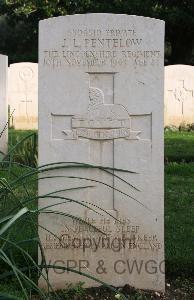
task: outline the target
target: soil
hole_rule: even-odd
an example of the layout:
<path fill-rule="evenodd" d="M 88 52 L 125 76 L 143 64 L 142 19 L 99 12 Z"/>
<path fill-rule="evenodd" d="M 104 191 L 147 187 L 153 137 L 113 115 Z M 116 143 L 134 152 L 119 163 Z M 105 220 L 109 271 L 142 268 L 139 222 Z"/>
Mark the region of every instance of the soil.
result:
<path fill-rule="evenodd" d="M 158 300 L 194 300 L 194 289 L 191 278 L 190 280 L 184 279 L 179 278 L 170 282 L 167 281 L 166 285 L 166 289 L 165 293 L 158 292 L 145 290 L 138 290 L 126 284 L 123 288 L 118 288 L 118 294 L 116 294 L 109 289 L 102 286 L 97 288 L 79 289 L 81 290 L 70 289 L 67 293 L 63 294 L 59 292 L 60 298 L 63 300 L 123 300 L 122 296 L 119 295 L 121 292 L 127 299 L 132 300 L 151 300 L 149 299 Z"/>

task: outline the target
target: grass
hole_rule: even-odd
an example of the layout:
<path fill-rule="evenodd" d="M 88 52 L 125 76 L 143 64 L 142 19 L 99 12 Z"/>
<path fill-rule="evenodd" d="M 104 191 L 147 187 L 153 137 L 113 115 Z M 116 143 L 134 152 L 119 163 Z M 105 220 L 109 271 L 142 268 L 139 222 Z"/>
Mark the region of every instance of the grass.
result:
<path fill-rule="evenodd" d="M 0 291 L 2 294 L 5 293 L 9 293 L 9 294 L 14 296 L 18 298 L 15 299 L 19 298 L 17 299 L 21 299 L 23 300 L 23 298 L 22 293 L 18 290 L 16 290 L 16 286 L 12 283 L 13 284 L 3 282 L 2 284 L 0 281 Z M 0 298 L 1 299 L 3 300 L 3 298 Z"/>
<path fill-rule="evenodd" d="M 17 187 L 14 191 L 14 198 L 11 194 L 0 202 L 0 220 L 5 216 L 15 207 L 17 207 L 19 202 L 24 202 L 26 198 L 37 194 L 37 179 L 33 182 L 27 183 L 25 190 L 21 185 Z M 16 243 L 22 241 L 31 239 L 37 237 L 37 226 L 32 225 L 37 222 L 37 216 L 33 216 L 33 220 L 29 219 L 28 217 L 24 219 L 18 220 L 16 224 L 11 229 L 9 232 L 9 242 Z M 3 284 L 0 279 L 0 292 L 8 292 L 15 296 L 20 296 L 19 299 L 23 299 L 19 287 L 17 280 L 12 279 L 11 280 L 9 276 Z M 14 247 L 13 248 L 8 242 L 4 248 L 7 253 L 9 253 L 13 261 L 15 261 L 18 267 L 26 266 L 29 262 L 25 260 L 21 252 Z M 7 171 L 0 171 L 1 178 L 3 178 L 9 182 L 16 179 L 20 176 L 28 171 L 28 168 L 15 166 L 11 168 L 11 172 Z M 27 243 L 22 244 L 22 248 L 30 254 L 35 261 L 37 261 L 37 242 Z M 0 275 L 7 270 L 7 265 L 0 263 Z M 27 207 L 30 209 L 37 209 L 37 203 L 33 202 L 32 204 L 28 204 Z M 36 177 L 33 178 L 36 179 Z"/>
<path fill-rule="evenodd" d="M 194 273 L 194 262 L 193 248 L 194 208 L 194 132 L 165 132 L 165 160 L 166 164 L 165 169 L 165 242 L 166 264 L 167 275 L 175 277 L 179 275 L 188 276 L 192 276 Z"/>
<path fill-rule="evenodd" d="M 185 163 L 170 163 L 165 168 L 165 242 L 167 275 L 172 276 L 183 275 L 190 276 L 194 275 L 193 250 L 194 217 L 194 163 L 187 164 Z"/>
<path fill-rule="evenodd" d="M 165 135 L 165 161 L 168 162 L 194 162 L 194 132 L 166 132 Z"/>
<path fill-rule="evenodd" d="M 35 130 L 19 130 L 9 129 L 9 149 L 11 149 L 17 142 L 23 138 L 28 136 L 30 134 L 38 132 Z"/>
<path fill-rule="evenodd" d="M 166 268 L 167 278 L 191 278 L 194 274 L 193 251 L 193 240 L 192 235 L 194 232 L 194 183 L 194 133 L 184 132 L 169 132 L 165 134 L 165 159 L 166 163 L 165 168 L 165 240 Z M 22 239 L 28 239 L 36 235 L 37 228 L 32 227 L 30 223 L 19 223 L 11 233 L 11 240 L 16 241 Z M 9 292 L 14 295 L 19 297 L 19 299 L 23 299 L 15 281 L 0 282 L 0 292 Z M 9 141 L 10 147 L 13 147 L 18 141 L 34 131 L 23 131 L 9 130 Z M 7 172 L 0 172 L 1 177 L 10 178 L 16 178 L 22 173 L 26 172 L 25 168 L 19 168 L 14 166 L 11 173 Z M 12 207 L 15 203 L 10 203 L 11 199 L 8 198 L 0 208 L 0 218 L 8 208 Z M 36 243 L 32 243 L 26 249 L 32 256 L 37 261 L 37 247 Z M 29 195 L 37 194 L 37 181 L 28 185 L 28 191 Z M 26 191 L 21 187 L 15 191 L 17 198 L 25 200 L 26 195 Z M 23 263 L 21 256 L 14 252 L 14 257 L 18 262 L 19 265 Z M 3 267 L 1 264 L 0 269 L 2 273 Z M 36 208 L 34 204 L 29 208 Z"/>
<path fill-rule="evenodd" d="M 8 148 L 9 152 L 12 156 L 12 160 L 16 162 L 18 162 L 28 166 L 35 167 L 37 166 L 38 148 L 38 143 L 37 132 L 34 130 L 27 131 L 21 130 L 16 130 L 10 129 L 9 132 L 9 146 Z"/>

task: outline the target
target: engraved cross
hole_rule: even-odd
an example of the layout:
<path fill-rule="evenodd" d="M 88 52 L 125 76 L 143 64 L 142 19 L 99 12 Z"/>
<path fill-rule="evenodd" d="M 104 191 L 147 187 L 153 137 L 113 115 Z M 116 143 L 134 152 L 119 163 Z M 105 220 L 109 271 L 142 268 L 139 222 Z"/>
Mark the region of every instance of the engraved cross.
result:
<path fill-rule="evenodd" d="M 184 114 L 184 103 L 188 98 L 189 97 L 194 97 L 194 91 L 186 88 L 184 80 L 178 80 L 174 89 L 168 91 L 172 93 L 175 99 L 181 103 L 181 110 L 183 116 Z"/>

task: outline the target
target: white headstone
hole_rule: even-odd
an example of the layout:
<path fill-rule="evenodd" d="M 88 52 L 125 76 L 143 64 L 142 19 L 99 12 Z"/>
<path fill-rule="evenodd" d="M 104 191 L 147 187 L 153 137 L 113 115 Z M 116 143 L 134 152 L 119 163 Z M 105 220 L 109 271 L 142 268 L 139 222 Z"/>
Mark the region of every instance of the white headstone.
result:
<path fill-rule="evenodd" d="M 48 264 L 72 268 L 86 273 L 115 286 L 130 284 L 136 287 L 157 290 L 164 290 L 164 237 L 163 180 L 163 76 L 164 22 L 160 20 L 135 16 L 107 14 L 86 14 L 53 18 L 40 22 L 39 53 L 39 165 L 58 162 L 76 162 L 94 165 L 128 170 L 136 173 L 114 171 L 107 173 L 100 170 L 78 168 L 66 170 L 57 170 L 47 173 L 56 177 L 39 180 L 39 196 L 71 187 L 90 186 L 88 188 L 54 194 L 77 200 L 93 208 L 97 213 L 88 208 L 75 203 L 51 197 L 39 200 L 39 209 L 49 205 L 55 205 L 49 208 L 53 213 L 43 214 L 39 217 L 40 235 L 46 258 Z M 93 286 L 98 283 L 74 273 L 50 269 L 49 279 L 55 289 L 63 288 L 65 282 L 85 281 L 87 286 Z M 71 214 L 87 221 L 105 233 L 94 232 L 93 228 L 64 216 L 60 213 Z M 93 178 L 92 182 L 81 179 L 59 177 L 68 175 L 86 178 Z M 40 286 L 46 287 L 45 281 L 41 277 Z M 115 188 L 114 189 L 102 184 L 97 181 L 101 181 Z M 56 205 L 63 201 L 67 203 Z M 105 212 L 96 207 L 103 208 Z"/>
<path fill-rule="evenodd" d="M 13 112 L 14 110 L 13 116 L 13 120 L 12 124 L 15 129 L 38 129 L 38 63 L 28 63 L 22 62 L 24 63 L 18 63 L 10 65 L 9 70 L 9 79 L 8 83 L 9 93 L 9 99 L 10 111 Z"/>
<path fill-rule="evenodd" d="M 4 153 L 8 152 L 7 151 L 8 135 L 8 126 L 7 128 L 8 114 L 7 95 L 7 79 L 8 61 L 8 57 L 4 55 L 0 55 L 0 151 Z"/>
<path fill-rule="evenodd" d="M 164 97 L 165 101 L 165 125 L 173 125 L 178 126 L 182 124 L 190 124 L 194 123 L 194 66 L 184 65 L 173 65 L 165 67 L 165 93 Z"/>

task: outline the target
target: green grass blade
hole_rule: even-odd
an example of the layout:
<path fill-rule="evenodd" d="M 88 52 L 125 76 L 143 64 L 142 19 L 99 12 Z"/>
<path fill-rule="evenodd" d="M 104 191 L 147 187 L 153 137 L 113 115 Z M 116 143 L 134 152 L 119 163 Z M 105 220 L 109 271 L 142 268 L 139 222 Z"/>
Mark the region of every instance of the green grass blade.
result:
<path fill-rule="evenodd" d="M 25 214 L 28 212 L 29 212 L 28 208 L 25 207 L 23 208 L 12 217 L 0 230 L 0 236 L 6 232 L 15 222 Z"/>

